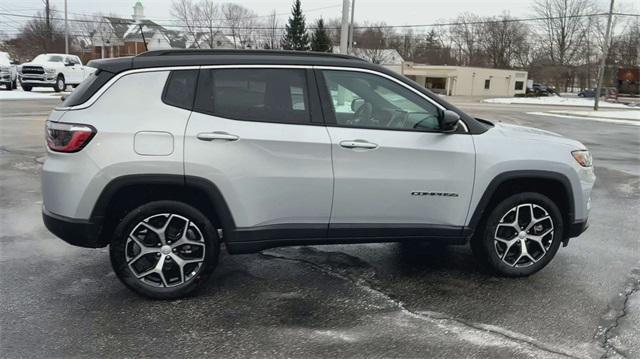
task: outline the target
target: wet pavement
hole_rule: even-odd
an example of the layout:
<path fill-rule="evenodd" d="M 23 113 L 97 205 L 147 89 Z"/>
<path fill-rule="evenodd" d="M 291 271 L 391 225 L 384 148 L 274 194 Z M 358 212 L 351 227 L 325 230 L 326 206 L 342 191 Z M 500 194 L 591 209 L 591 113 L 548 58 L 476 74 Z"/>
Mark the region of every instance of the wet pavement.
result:
<path fill-rule="evenodd" d="M 637 228 L 640 209 L 640 127 L 529 115 L 530 111 L 546 111 L 538 106 L 494 105 L 454 99 L 458 106 L 479 117 L 547 129 L 583 141 L 594 153 L 597 177 L 589 230 L 560 251 L 548 267 L 530 278 L 514 279 L 494 277 L 475 264 L 467 247 L 442 247 L 425 244 L 383 244 L 278 248 L 251 255 L 223 256 L 212 279 L 195 298 L 166 302 L 143 299 L 123 287 L 111 271 L 107 249 L 85 249 L 69 246 L 46 231 L 41 222 L 40 169 L 45 154 L 42 137 L 45 114 L 57 101 L 0 101 L 0 357 L 31 357 L 430 357 L 527 358 L 578 357 L 640 357 L 640 242 Z"/>

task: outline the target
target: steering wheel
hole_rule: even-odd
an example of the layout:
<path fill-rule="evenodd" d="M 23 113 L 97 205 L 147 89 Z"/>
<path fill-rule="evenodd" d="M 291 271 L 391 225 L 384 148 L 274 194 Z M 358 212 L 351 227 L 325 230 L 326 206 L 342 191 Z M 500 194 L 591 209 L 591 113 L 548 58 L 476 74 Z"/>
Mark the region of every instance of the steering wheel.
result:
<path fill-rule="evenodd" d="M 373 114 L 373 107 L 370 103 L 366 102 L 360 106 L 356 111 L 354 114 L 354 116 L 351 124 L 357 124 L 361 122 L 367 121 L 371 119 Z"/>

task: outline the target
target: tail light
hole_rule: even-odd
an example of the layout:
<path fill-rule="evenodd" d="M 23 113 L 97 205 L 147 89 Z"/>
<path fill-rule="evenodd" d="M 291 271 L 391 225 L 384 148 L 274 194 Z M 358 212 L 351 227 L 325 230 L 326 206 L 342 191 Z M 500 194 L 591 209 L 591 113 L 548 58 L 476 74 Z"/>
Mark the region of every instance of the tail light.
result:
<path fill-rule="evenodd" d="M 48 148 L 56 152 L 72 153 L 79 151 L 87 145 L 96 133 L 96 129 L 90 125 L 66 123 L 62 123 L 47 121 L 45 130 L 46 134 L 46 139 Z"/>

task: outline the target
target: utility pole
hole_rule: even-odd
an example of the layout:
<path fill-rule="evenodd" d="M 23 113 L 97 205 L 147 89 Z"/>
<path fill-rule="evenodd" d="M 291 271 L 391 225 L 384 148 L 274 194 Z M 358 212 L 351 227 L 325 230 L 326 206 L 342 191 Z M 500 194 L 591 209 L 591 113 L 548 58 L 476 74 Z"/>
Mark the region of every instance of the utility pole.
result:
<path fill-rule="evenodd" d="M 343 0 L 342 15 L 341 29 L 340 46 L 340 54 L 347 54 L 348 50 L 349 24 L 348 25 L 349 17 L 349 6 L 350 0 Z"/>
<path fill-rule="evenodd" d="M 351 54 L 352 52 L 353 45 L 354 27 L 354 20 L 355 4 L 355 0 L 352 0 L 351 9 L 351 13 L 349 37 L 348 44 L 347 53 Z"/>
<path fill-rule="evenodd" d="M 68 17 L 68 11 L 67 0 L 64 0 L 65 21 L 65 54 L 69 54 L 69 36 Z"/>
<path fill-rule="evenodd" d="M 51 41 L 52 37 L 50 22 L 50 9 L 49 0 L 45 0 L 45 6 L 46 22 L 47 36 Z"/>
<path fill-rule="evenodd" d="M 614 0 L 611 0 L 606 29 L 604 46 L 603 47 L 603 52 L 599 67 L 598 76 L 597 88 L 596 89 L 594 107 L 594 111 L 597 111 L 599 108 L 599 100 L 601 92 L 603 79 L 606 66 L 606 61 L 609 49 L 609 45 L 611 41 L 611 34 L 612 20 L 614 4 Z"/>

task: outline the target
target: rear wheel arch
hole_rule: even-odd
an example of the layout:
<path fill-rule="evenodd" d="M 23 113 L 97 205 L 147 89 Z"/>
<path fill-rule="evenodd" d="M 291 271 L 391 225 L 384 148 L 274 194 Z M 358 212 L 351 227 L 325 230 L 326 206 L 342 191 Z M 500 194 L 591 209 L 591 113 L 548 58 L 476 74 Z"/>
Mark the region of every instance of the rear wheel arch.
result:
<path fill-rule="evenodd" d="M 116 178 L 107 184 L 98 198 L 91 215 L 91 221 L 102 223 L 99 241 L 105 247 L 109 242 L 112 234 L 119 222 L 123 218 L 133 209 L 139 206 L 152 201 L 169 200 L 182 202 L 192 206 L 202 212 L 216 227 L 226 230 L 235 228 L 235 224 L 224 198 L 215 184 L 204 178 L 179 175 L 155 174 L 146 174 L 142 175 L 128 175 Z"/>
<path fill-rule="evenodd" d="M 506 172 L 498 175 L 490 182 L 477 205 L 469 222 L 470 227 L 476 229 L 480 227 L 486 217 L 497 204 L 504 199 L 516 193 L 523 192 L 534 192 L 542 194 L 550 198 L 560 208 L 565 226 L 565 230 L 574 221 L 575 209 L 573 192 L 570 180 L 563 174 L 557 172 L 537 170 L 523 170 Z M 567 233 L 564 233 L 565 238 Z"/>

